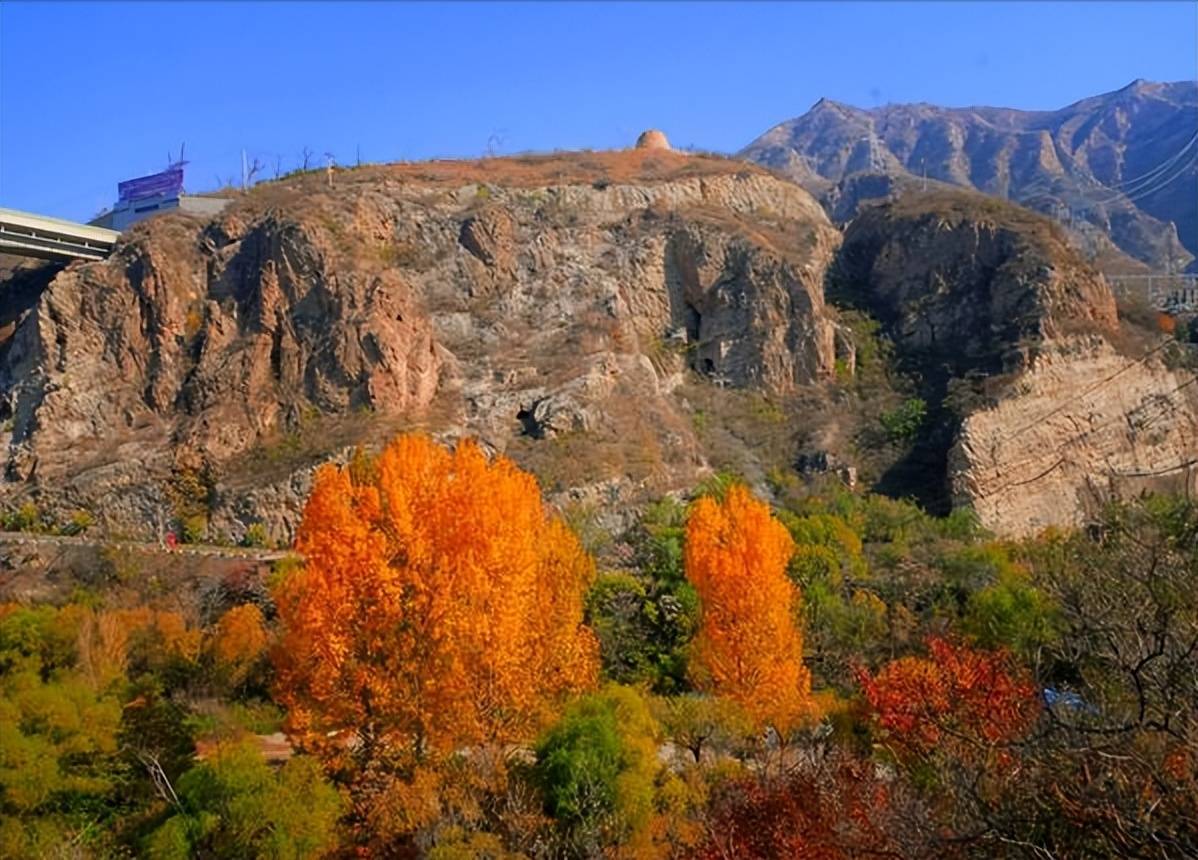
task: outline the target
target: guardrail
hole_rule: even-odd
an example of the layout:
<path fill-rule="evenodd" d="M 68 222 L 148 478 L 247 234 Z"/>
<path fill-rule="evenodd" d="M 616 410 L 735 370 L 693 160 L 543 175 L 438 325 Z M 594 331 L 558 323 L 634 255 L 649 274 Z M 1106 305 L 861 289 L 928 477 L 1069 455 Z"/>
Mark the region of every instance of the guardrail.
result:
<path fill-rule="evenodd" d="M 54 260 L 102 260 L 111 253 L 120 235 L 117 231 L 0 207 L 0 253 Z"/>
<path fill-rule="evenodd" d="M 160 543 L 118 539 L 107 539 L 82 535 L 56 535 L 31 532 L 18 532 L 0 531 L 0 544 L 43 544 L 61 546 L 96 547 L 113 547 L 154 554 L 166 554 L 264 562 L 278 561 L 287 558 L 303 558 L 293 550 L 282 550 L 195 544 L 180 544 L 170 547 Z"/>
<path fill-rule="evenodd" d="M 1171 313 L 1198 312 L 1198 274 L 1157 274 L 1135 275 L 1109 275 L 1104 276 L 1115 295 L 1142 298 L 1153 308 Z"/>

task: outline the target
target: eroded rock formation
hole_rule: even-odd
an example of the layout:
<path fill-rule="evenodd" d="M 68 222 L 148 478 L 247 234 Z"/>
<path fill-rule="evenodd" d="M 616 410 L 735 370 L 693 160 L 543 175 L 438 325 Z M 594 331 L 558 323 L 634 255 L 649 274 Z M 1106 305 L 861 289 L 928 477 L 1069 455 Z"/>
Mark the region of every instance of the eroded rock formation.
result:
<path fill-rule="evenodd" d="M 1105 500 L 1149 489 L 1179 491 L 1194 485 L 1198 450 L 1198 394 L 1192 373 L 1171 371 L 1165 364 L 1164 335 L 1142 331 L 1134 342 L 1118 318 L 1115 302 L 1102 277 L 1070 249 L 1060 228 L 1038 215 L 977 195 L 953 192 L 909 197 L 867 210 L 847 230 L 838 275 L 851 300 L 865 305 L 886 324 L 904 361 L 922 377 L 928 397 L 940 407 L 939 420 L 954 432 L 935 443 L 946 445 L 946 489 L 954 505 L 973 506 L 985 526 L 1003 534 L 1031 534 L 1047 526 L 1078 526 Z"/>
<path fill-rule="evenodd" d="M 309 466 L 290 471 L 291 449 L 311 449 L 311 462 L 403 427 L 422 426 L 446 439 L 473 434 L 492 450 L 505 451 L 514 440 L 598 434 L 599 462 L 575 473 L 565 468 L 557 490 L 617 477 L 629 485 L 681 486 L 706 467 L 689 423 L 670 393 L 688 367 L 721 385 L 761 387 L 781 394 L 828 377 L 833 369 L 835 325 L 822 299 L 823 274 L 840 240 L 818 206 L 802 189 L 744 165 L 650 149 L 570 159 L 485 162 L 469 175 L 427 176 L 428 165 L 365 170 L 343 177 L 333 190 L 303 180 L 258 188 L 209 224 L 174 215 L 152 219 L 130 232 L 107 262 L 72 265 L 53 280 L 13 332 L 0 375 L 10 414 L 5 488 L 10 499 L 32 493 L 50 510 L 89 509 L 122 529 L 144 532 L 178 514 L 180 488 L 209 510 L 214 529 L 236 538 L 251 521 L 262 521 L 281 538 L 293 524 Z M 650 436 L 658 454 L 640 469 L 604 468 L 604 447 L 644 448 Z"/>
<path fill-rule="evenodd" d="M 0 366 L 5 462 L 0 503 L 32 500 L 61 521 L 83 508 L 116 533 L 148 536 L 176 524 L 237 540 L 256 522 L 277 540 L 291 537 L 315 465 L 418 427 L 447 442 L 467 435 L 535 470 L 553 499 L 611 513 L 663 492 L 690 487 L 714 466 L 739 469 L 764 493 L 768 471 L 816 459 L 851 483 L 882 486 L 902 453 L 874 452 L 862 422 L 879 420 L 852 387 L 858 337 L 824 296 L 862 308 L 883 324 L 903 370 L 921 382 L 929 410 L 909 473 L 953 504 L 973 506 L 986 526 L 1008 534 L 1082 522 L 1093 497 L 1189 482 L 1197 409 L 1191 376 L 1166 368 L 1150 337 L 1134 348 L 1102 278 L 1070 249 L 1059 229 L 1033 213 L 971 193 L 912 196 L 862 212 L 842 238 L 810 195 L 789 182 L 742 163 L 648 148 L 622 152 L 373 167 L 342 173 L 331 189 L 316 175 L 261 185 L 210 222 L 167 214 L 134 227 L 109 260 L 20 276 L 0 313 Z"/>

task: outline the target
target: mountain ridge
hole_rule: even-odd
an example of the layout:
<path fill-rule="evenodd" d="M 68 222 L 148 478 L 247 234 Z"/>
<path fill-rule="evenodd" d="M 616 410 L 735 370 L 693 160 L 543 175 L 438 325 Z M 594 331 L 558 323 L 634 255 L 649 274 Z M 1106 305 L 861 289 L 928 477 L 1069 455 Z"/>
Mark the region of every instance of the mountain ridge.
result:
<path fill-rule="evenodd" d="M 847 220 L 856 210 L 856 201 L 847 213 L 831 211 L 843 193 L 837 186 L 863 174 L 883 174 L 900 186 L 938 182 L 969 188 L 1017 202 L 1070 224 L 1079 245 L 1094 258 L 1107 238 L 1126 254 L 1157 271 L 1180 270 L 1198 258 L 1198 82 L 1154 82 L 1138 79 L 1118 90 L 1084 98 L 1057 110 L 1033 111 L 987 106 L 944 107 L 922 102 L 861 108 L 821 97 L 806 113 L 773 126 L 741 151 L 740 156 L 782 172 L 812 192 L 834 216 Z"/>

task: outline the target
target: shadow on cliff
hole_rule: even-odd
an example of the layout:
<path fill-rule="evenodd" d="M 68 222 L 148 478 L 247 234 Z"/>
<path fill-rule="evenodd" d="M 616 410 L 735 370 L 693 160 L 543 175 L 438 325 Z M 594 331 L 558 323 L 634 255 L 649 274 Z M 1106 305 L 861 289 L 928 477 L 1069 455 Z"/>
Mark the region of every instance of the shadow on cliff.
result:
<path fill-rule="evenodd" d="M 34 307 L 45 290 L 64 267 L 63 263 L 24 260 L 6 255 L 0 255 L 0 367 L 4 366 L 18 323 L 27 312 Z M 10 417 L 7 398 L 0 397 L 0 421 Z M 0 378 L 0 393 L 7 391 L 12 381 Z"/>

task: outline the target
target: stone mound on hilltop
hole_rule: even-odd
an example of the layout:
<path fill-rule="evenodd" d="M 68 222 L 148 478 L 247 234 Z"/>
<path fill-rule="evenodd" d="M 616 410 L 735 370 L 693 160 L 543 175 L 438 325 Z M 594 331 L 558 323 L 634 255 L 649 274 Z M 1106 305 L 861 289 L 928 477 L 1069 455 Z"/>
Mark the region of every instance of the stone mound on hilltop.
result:
<path fill-rule="evenodd" d="M 670 150 L 671 147 L 665 134 L 659 130 L 655 129 L 650 129 L 641 133 L 637 139 L 636 144 L 636 149 Z"/>

